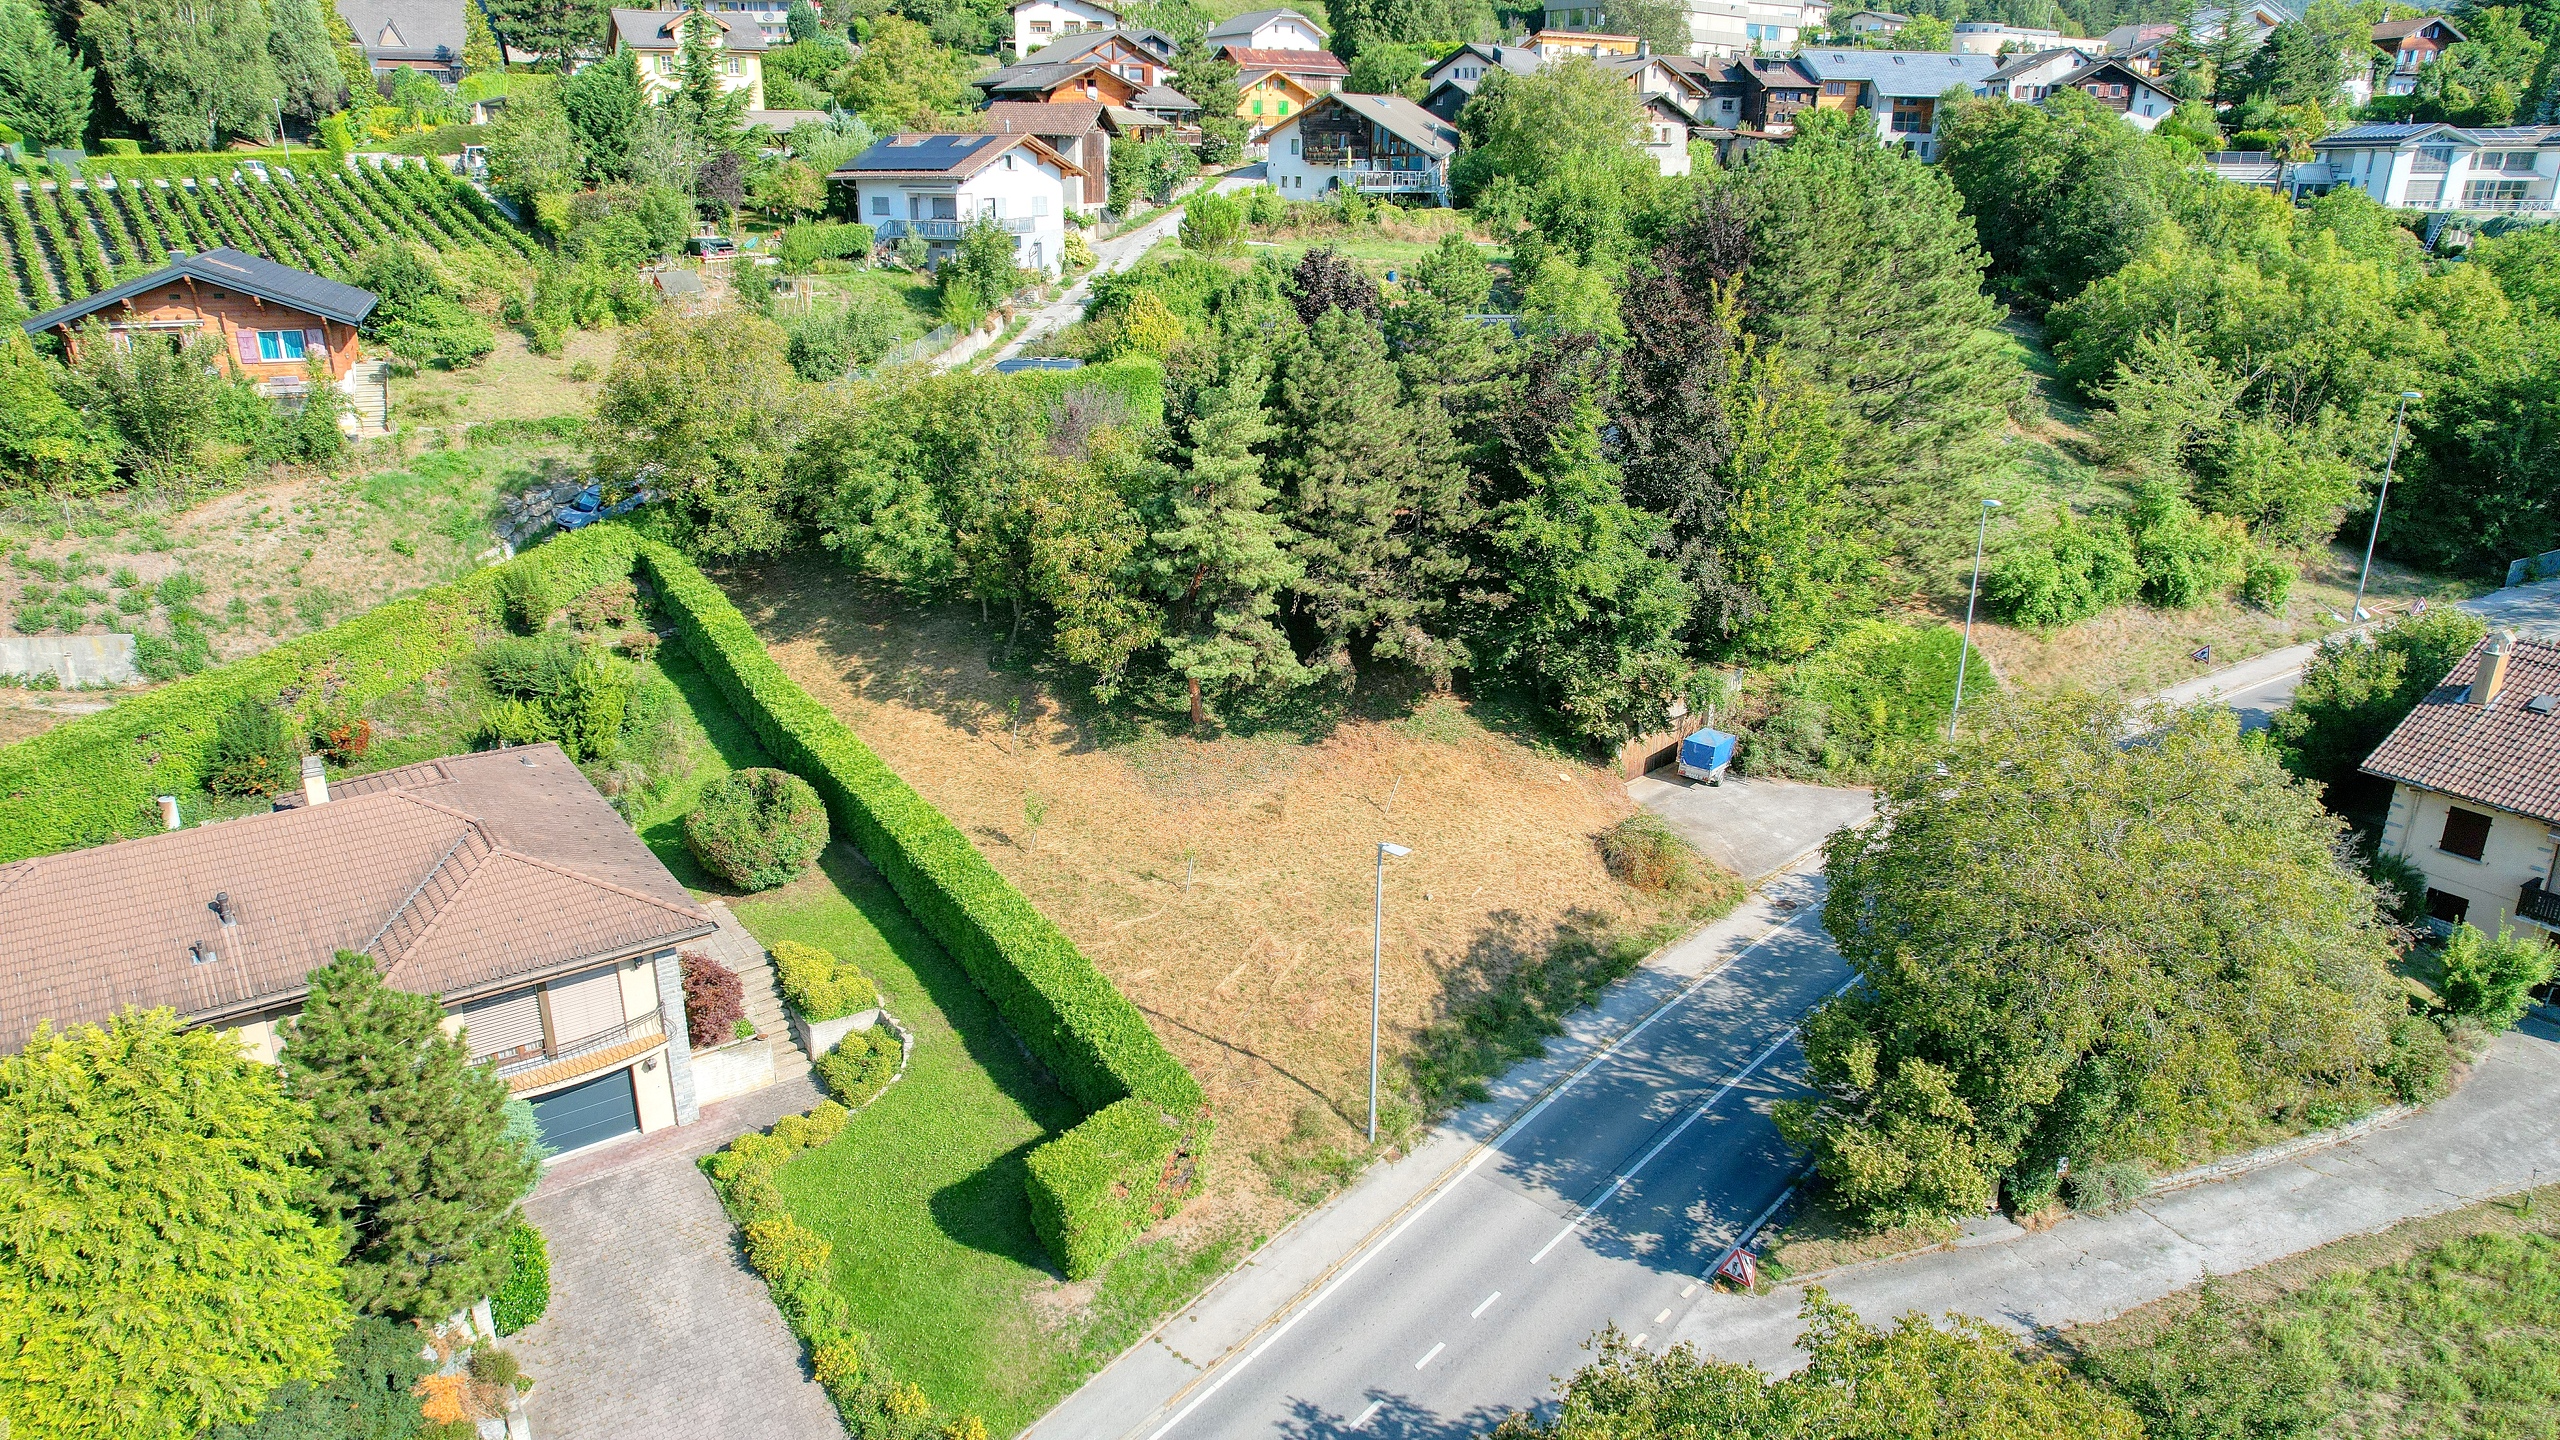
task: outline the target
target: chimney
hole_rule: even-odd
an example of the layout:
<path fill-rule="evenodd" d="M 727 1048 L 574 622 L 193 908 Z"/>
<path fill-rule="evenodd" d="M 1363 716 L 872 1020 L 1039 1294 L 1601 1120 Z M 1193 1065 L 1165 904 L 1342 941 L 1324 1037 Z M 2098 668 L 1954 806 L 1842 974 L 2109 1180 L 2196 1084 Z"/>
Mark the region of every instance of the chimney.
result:
<path fill-rule="evenodd" d="M 178 801 L 174 795 L 163 795 L 156 798 L 164 830 L 176 830 L 182 827 Z"/>
<path fill-rule="evenodd" d="M 305 755 L 301 762 L 304 802 L 312 807 L 330 802 L 323 760 L 319 755 Z"/>
<path fill-rule="evenodd" d="M 1650 42 L 1639 38 L 1637 53 L 1637 58 L 1642 59 L 1650 58 Z"/>
<path fill-rule="evenodd" d="M 2490 706 L 2504 685 L 2507 664 L 2513 641 L 2513 631 L 2501 630 L 2490 638 L 2470 689 L 2470 698 L 2484 707 Z"/>

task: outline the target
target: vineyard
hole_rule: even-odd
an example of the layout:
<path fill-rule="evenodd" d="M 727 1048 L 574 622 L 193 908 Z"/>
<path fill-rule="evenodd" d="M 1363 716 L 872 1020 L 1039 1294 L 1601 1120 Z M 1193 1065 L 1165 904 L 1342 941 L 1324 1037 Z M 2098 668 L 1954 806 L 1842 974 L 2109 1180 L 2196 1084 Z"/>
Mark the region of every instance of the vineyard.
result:
<path fill-rule="evenodd" d="M 155 179 L 101 176 L 81 181 L 10 181 L 0 225 L 13 301 L 24 313 L 42 312 L 164 265 L 171 251 L 192 253 L 223 245 L 333 278 L 342 277 L 357 254 L 382 243 L 405 239 L 439 251 L 491 249 L 519 258 L 533 255 L 533 242 L 475 191 L 433 164 L 382 166 L 360 163 L 298 170 L 275 164 L 235 170 L 227 177 Z"/>

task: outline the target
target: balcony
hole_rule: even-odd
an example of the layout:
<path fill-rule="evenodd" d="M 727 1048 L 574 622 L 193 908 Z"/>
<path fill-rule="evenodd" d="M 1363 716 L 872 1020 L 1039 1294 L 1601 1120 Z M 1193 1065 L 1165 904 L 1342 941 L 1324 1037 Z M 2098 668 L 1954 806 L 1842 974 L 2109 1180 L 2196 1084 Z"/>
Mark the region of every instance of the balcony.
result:
<path fill-rule="evenodd" d="M 538 1052 L 511 1057 L 495 1064 L 495 1073 L 517 1091 L 549 1085 L 587 1073 L 605 1069 L 662 1044 L 666 1033 L 662 1008 L 585 1036 L 547 1042 Z"/>
<path fill-rule="evenodd" d="M 2423 202 L 2412 201 L 2405 208 L 2427 212 L 2476 213 L 2538 213 L 2552 211 L 2555 207 L 2554 199 L 2546 198 L 2457 200 L 2441 199 Z"/>
<path fill-rule="evenodd" d="M 1423 170 L 1371 170 L 1354 173 L 1353 182 L 1355 188 L 1363 192 L 1398 193 L 1432 193 L 1438 189 L 1434 173 Z"/>
<path fill-rule="evenodd" d="M 2555 929 L 2560 929 L 2560 891 L 2545 890 L 2538 880 L 2528 880 L 2521 889 L 2515 909 L 2516 917 Z"/>
<path fill-rule="evenodd" d="M 893 241 L 911 234 L 930 240 L 957 240 L 977 221 L 956 219 L 887 219 L 874 222 L 876 236 L 882 241 Z M 1031 218 L 1003 218 L 992 221 L 1007 233 L 1019 235 L 1034 233 L 1037 221 Z"/>

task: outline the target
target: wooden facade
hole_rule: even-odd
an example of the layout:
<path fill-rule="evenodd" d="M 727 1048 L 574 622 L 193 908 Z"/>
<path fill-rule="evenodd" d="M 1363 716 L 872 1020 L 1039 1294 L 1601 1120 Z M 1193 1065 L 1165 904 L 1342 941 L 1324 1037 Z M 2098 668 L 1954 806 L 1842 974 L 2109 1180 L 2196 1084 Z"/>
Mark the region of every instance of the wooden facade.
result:
<path fill-rule="evenodd" d="M 137 334 L 164 334 L 187 341 L 202 335 L 217 338 L 227 368 L 274 388 L 288 389 L 308 376 L 307 360 L 315 354 L 326 362 L 329 380 L 340 381 L 361 358 L 356 327 L 308 312 L 183 275 L 81 318 L 55 325 L 69 355 L 76 358 L 86 338 L 82 332 L 94 320 L 121 347 Z"/>

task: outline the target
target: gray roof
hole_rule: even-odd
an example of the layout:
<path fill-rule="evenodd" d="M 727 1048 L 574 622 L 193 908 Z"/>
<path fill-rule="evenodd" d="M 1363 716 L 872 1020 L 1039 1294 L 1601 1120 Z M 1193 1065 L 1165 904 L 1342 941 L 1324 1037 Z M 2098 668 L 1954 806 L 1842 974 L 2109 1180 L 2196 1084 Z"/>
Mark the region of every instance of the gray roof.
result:
<path fill-rule="evenodd" d="M 1273 127 L 1273 132 L 1294 125 L 1329 103 L 1338 104 L 1368 118 L 1386 130 L 1435 158 L 1446 159 L 1456 152 L 1461 134 L 1453 125 L 1401 95 L 1375 95 L 1341 91 L 1325 95 Z"/>
<path fill-rule="evenodd" d="M 1197 111 L 1202 107 L 1187 96 L 1169 86 L 1155 85 L 1141 88 L 1130 102 L 1131 108 L 1153 111 Z"/>
<path fill-rule="evenodd" d="M 2166 95 L 2167 93 L 2158 80 L 2144 75 L 2117 57 L 2102 57 L 2075 69 L 2054 83 L 2060 86 L 2073 86 L 2103 71 L 2113 70 L 2132 84 Z"/>
<path fill-rule="evenodd" d="M 1060 38 L 1022 57 L 1018 64 L 1055 64 L 1079 60 L 1104 42 L 1117 38 L 1154 52 L 1158 63 L 1179 46 L 1172 39 L 1160 32 L 1140 27 L 1091 32 Z"/>
<path fill-rule="evenodd" d="M 347 23 L 368 59 L 459 63 L 467 33 L 464 6 L 472 0 L 337 0 L 336 11 Z"/>
<path fill-rule="evenodd" d="M 1532 74 L 1540 68 L 1543 59 L 1530 47 L 1468 42 L 1433 64 L 1423 73 L 1427 76 L 1445 69 L 1464 58 L 1472 57 L 1518 74 Z M 1471 92 L 1480 79 L 1461 83 Z"/>
<path fill-rule="evenodd" d="M 2029 55 L 2022 55 L 1998 67 L 1983 78 L 1987 82 L 2008 80 L 2042 66 L 2062 56 L 2070 56 L 2083 65 L 2091 58 L 2092 49 L 2075 46 L 2063 46 L 2041 50 Z"/>
<path fill-rule="evenodd" d="M 1267 9 L 1248 12 L 1231 17 L 1208 31 L 1204 39 L 1210 42 L 1229 37 L 1248 36 L 1263 24 L 1279 18 L 1294 18 L 1304 23 L 1321 38 L 1329 33 L 1304 13 L 1288 9 Z"/>
<path fill-rule="evenodd" d="M 244 292 L 260 299 L 351 325 L 361 323 L 375 308 L 378 298 L 370 292 L 229 248 L 216 248 L 195 255 L 175 257 L 170 265 L 36 316 L 22 324 L 30 336 L 80 319 L 126 299 L 182 278 Z"/>
<path fill-rule="evenodd" d="M 1843 80 L 1871 85 L 1881 96 L 1935 97 L 1952 85 L 1974 85 L 1982 82 L 1999 66 L 1995 56 L 1940 52 L 1911 52 L 1824 49 L 1804 51 L 1796 57 L 1799 67 L 1818 81 Z"/>
<path fill-rule="evenodd" d="M 622 48 L 645 51 L 675 50 L 681 48 L 680 22 L 691 12 L 680 9 L 615 9 L 611 13 L 617 41 Z M 703 12 L 722 27 L 725 50 L 745 53 L 762 52 L 768 48 L 760 27 L 749 17 L 737 12 L 721 13 Z"/>

